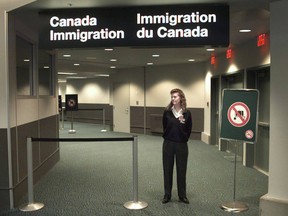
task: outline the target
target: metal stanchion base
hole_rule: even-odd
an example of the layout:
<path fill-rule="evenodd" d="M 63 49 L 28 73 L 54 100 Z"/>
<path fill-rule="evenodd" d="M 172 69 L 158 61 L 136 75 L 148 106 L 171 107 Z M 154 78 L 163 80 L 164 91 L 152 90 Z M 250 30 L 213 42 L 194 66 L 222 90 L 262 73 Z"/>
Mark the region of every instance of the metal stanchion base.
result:
<path fill-rule="evenodd" d="M 31 204 L 26 204 L 22 205 L 19 209 L 24 212 L 36 211 L 44 207 L 44 204 L 42 203 L 29 203 Z"/>
<path fill-rule="evenodd" d="M 243 212 L 248 210 L 249 208 L 247 204 L 239 201 L 233 201 L 231 202 L 225 203 L 221 205 L 221 209 L 227 212 L 238 213 Z"/>
<path fill-rule="evenodd" d="M 132 210 L 138 210 L 146 208 L 148 205 L 146 202 L 138 201 L 139 202 L 130 201 L 128 203 L 127 201 L 124 205 L 125 208 Z"/>
<path fill-rule="evenodd" d="M 73 129 L 69 130 L 69 132 L 67 133 L 71 134 L 75 134 L 76 132 L 76 130 L 71 130 Z"/>

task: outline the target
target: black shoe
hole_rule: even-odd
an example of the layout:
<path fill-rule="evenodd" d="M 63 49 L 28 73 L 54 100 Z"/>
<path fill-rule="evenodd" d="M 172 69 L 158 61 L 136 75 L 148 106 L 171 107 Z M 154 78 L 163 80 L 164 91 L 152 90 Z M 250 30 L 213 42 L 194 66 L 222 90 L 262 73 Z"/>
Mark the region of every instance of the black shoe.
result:
<path fill-rule="evenodd" d="M 162 202 L 164 204 L 168 203 L 171 199 L 171 197 L 167 195 L 164 195 L 164 199 L 163 197 Z"/>
<path fill-rule="evenodd" d="M 189 204 L 190 203 L 187 197 L 179 197 L 179 202 L 184 202 L 182 203 Z"/>

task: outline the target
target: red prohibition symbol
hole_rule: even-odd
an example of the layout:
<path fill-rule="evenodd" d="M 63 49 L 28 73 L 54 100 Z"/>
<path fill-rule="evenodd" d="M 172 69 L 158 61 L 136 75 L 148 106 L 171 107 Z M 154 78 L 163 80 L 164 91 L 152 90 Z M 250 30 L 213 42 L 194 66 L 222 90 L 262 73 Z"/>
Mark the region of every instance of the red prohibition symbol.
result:
<path fill-rule="evenodd" d="M 250 110 L 248 106 L 245 103 L 241 102 L 234 102 L 229 108 L 227 114 L 228 119 L 231 124 L 236 127 L 242 127 L 246 125 L 249 122 L 250 118 Z"/>

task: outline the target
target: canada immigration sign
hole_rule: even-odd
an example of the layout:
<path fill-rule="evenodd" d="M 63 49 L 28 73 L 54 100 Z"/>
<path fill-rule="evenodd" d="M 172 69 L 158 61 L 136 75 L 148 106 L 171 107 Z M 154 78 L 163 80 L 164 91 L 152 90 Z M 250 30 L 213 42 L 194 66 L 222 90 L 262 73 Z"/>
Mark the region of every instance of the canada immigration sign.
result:
<path fill-rule="evenodd" d="M 119 46 L 160 47 L 174 47 L 201 46 L 223 46 L 225 47 L 229 45 L 229 6 L 225 4 L 193 4 L 183 5 L 178 5 L 147 6 L 135 7 L 90 8 L 46 10 L 39 13 L 39 46 L 42 48 L 70 48 Z"/>
<path fill-rule="evenodd" d="M 223 95 L 221 117 L 221 123 L 220 138 L 226 139 L 237 140 L 252 143 L 256 142 L 257 138 L 257 132 L 258 110 L 258 103 L 259 94 L 258 90 L 249 90 L 243 89 L 239 90 L 223 89 Z"/>

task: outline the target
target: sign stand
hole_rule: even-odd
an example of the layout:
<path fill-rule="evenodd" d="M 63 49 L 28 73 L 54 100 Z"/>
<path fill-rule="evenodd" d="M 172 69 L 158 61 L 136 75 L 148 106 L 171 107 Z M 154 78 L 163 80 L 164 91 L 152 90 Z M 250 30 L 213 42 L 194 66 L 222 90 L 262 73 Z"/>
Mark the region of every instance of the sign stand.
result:
<path fill-rule="evenodd" d="M 242 202 L 236 201 L 236 173 L 237 151 L 237 144 L 242 142 L 251 143 L 255 143 L 257 136 L 258 109 L 259 101 L 259 91 L 255 89 L 223 89 L 223 96 L 221 116 L 221 126 L 220 137 L 231 142 L 229 143 L 235 142 L 234 176 L 234 188 L 233 201 L 221 205 L 221 209 L 228 212 L 237 213 L 249 210 L 248 204 Z"/>
<path fill-rule="evenodd" d="M 69 130 L 69 134 L 75 134 L 76 132 L 76 131 L 73 127 L 73 111 L 71 111 L 71 129 Z"/>
<path fill-rule="evenodd" d="M 237 141 L 234 141 L 234 149 L 235 153 L 234 162 L 234 179 L 233 196 L 233 201 L 225 203 L 221 205 L 221 209 L 227 212 L 236 213 L 238 213 L 246 211 L 249 209 L 248 205 L 245 203 L 244 202 L 236 201 L 236 173 L 237 153 L 238 145 Z M 231 143 L 233 142 L 231 141 L 230 141 Z"/>

